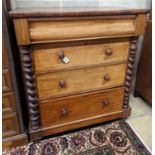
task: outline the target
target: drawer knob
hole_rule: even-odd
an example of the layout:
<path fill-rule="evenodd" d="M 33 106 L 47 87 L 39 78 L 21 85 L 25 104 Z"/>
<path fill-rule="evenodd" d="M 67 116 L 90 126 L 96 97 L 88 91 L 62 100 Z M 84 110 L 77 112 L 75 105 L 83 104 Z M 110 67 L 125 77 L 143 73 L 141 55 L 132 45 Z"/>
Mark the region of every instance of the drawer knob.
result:
<path fill-rule="evenodd" d="M 109 100 L 108 99 L 104 99 L 102 103 L 104 105 L 102 106 L 107 106 L 109 104 Z"/>
<path fill-rule="evenodd" d="M 61 53 L 60 51 L 58 55 L 59 57 L 59 58 L 62 62 L 66 64 L 70 62 L 68 61 L 70 61 L 68 57 L 66 56 L 65 55 L 63 51 L 61 51 Z"/>
<path fill-rule="evenodd" d="M 68 114 L 68 110 L 65 108 L 64 107 L 61 111 L 61 115 L 64 116 L 66 116 Z"/>
<path fill-rule="evenodd" d="M 113 50 L 111 49 L 106 49 L 105 53 L 107 56 L 111 56 L 113 54 Z"/>
<path fill-rule="evenodd" d="M 105 81 L 109 81 L 110 80 L 110 76 L 107 74 L 108 75 L 104 75 L 104 79 Z"/>
<path fill-rule="evenodd" d="M 66 82 L 62 80 L 59 82 L 59 86 L 62 88 L 65 88 L 66 86 Z"/>
<path fill-rule="evenodd" d="M 61 52 L 59 52 L 58 56 L 60 57 L 58 58 L 62 60 L 65 56 L 64 52 L 62 50 Z"/>

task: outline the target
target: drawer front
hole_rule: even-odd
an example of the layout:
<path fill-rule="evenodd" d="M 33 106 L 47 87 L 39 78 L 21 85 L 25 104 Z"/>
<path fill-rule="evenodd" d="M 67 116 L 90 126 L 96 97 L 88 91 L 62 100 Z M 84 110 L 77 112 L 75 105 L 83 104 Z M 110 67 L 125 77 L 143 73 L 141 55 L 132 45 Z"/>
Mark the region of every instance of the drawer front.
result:
<path fill-rule="evenodd" d="M 17 135 L 19 132 L 18 122 L 17 118 L 17 114 L 15 113 L 10 113 L 12 114 L 4 115 L 3 114 L 2 123 L 2 128 L 3 138 L 5 138 L 11 136 Z"/>
<path fill-rule="evenodd" d="M 2 90 L 3 92 L 7 91 L 12 90 L 11 79 L 10 78 L 10 74 L 8 69 L 3 69 L 2 74 Z"/>
<path fill-rule="evenodd" d="M 120 19 L 116 18 L 118 19 L 87 19 L 81 20 L 83 19 L 71 20 L 51 20 L 29 21 L 30 36 L 31 42 L 49 41 L 72 40 L 75 40 L 93 38 L 104 38 L 108 36 L 115 37 L 113 36 L 130 35 L 135 33 L 135 18 L 123 19 L 124 18 Z"/>
<path fill-rule="evenodd" d="M 15 111 L 15 101 L 14 96 L 12 90 L 11 92 L 7 92 L 2 94 L 2 111 L 3 113 L 7 113 Z"/>
<path fill-rule="evenodd" d="M 42 48 L 33 48 L 33 55 L 34 59 L 35 69 L 37 72 L 54 70 L 67 68 L 81 66 L 94 65 L 110 63 L 123 61 L 127 61 L 128 57 L 129 46 L 129 42 L 127 40 L 126 42 L 112 43 L 106 44 L 92 45 L 78 46 L 59 48 L 46 48 L 46 50 L 44 45 Z M 65 61 L 65 57 L 66 58 L 70 61 L 69 62 Z"/>
<path fill-rule="evenodd" d="M 112 89 L 104 91 L 101 91 L 79 95 L 68 97 L 56 99 L 46 102 L 40 104 L 41 120 L 42 128 L 46 128 L 58 125 L 63 125 L 66 123 L 70 123 L 75 121 L 79 121 L 83 119 L 89 119 L 96 116 L 106 115 L 114 113 L 122 110 L 123 98 L 124 94 L 124 90 L 123 86 L 118 88 Z"/>
<path fill-rule="evenodd" d="M 70 70 L 58 72 L 49 73 L 47 74 L 39 75 L 36 77 L 37 81 L 38 95 L 39 99 L 46 99 L 44 98 L 59 96 L 68 95 L 72 93 L 76 93 L 89 91 L 114 87 L 119 86 L 124 84 L 126 68 L 126 64 L 116 64 L 118 65 L 103 66 L 97 67 L 85 68 L 74 70 Z"/>

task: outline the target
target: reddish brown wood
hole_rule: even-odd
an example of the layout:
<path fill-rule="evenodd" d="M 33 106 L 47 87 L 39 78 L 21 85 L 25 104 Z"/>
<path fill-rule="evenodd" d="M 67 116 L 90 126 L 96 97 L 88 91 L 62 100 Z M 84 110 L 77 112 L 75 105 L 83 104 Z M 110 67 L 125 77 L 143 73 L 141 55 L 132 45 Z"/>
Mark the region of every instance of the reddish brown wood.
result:
<path fill-rule="evenodd" d="M 126 74 L 125 87 L 124 101 L 123 108 L 128 108 L 129 106 L 129 102 L 131 87 L 133 75 L 134 65 L 136 53 L 137 48 L 137 44 L 138 38 L 136 37 L 132 39 L 131 42 L 130 46 L 129 53 L 128 65 Z"/>
<path fill-rule="evenodd" d="M 145 14 L 149 12 L 150 11 L 146 9 L 128 10 L 119 10 L 119 8 L 116 10 L 113 9 L 113 10 L 109 8 L 108 10 L 103 8 L 69 8 L 63 8 L 57 9 L 59 8 L 53 9 L 49 9 L 45 8 L 47 9 L 26 9 L 28 10 L 21 9 L 10 11 L 10 16 L 14 18 L 21 18 L 25 17 L 26 18 L 30 18 L 53 17 L 58 17 L 75 16 L 73 17 L 80 16 L 95 16 L 116 15 L 132 15 L 141 14 Z"/>
<path fill-rule="evenodd" d="M 32 60 L 31 56 L 30 47 L 28 46 L 24 46 L 20 47 L 21 56 L 23 68 L 24 76 L 25 80 L 25 84 L 27 96 L 27 100 L 29 108 L 30 119 L 31 121 L 30 120 L 32 130 L 38 130 L 40 127 L 40 120 L 39 109 L 37 100 L 36 95 L 36 91 L 35 84 L 34 73 L 32 64 Z"/>

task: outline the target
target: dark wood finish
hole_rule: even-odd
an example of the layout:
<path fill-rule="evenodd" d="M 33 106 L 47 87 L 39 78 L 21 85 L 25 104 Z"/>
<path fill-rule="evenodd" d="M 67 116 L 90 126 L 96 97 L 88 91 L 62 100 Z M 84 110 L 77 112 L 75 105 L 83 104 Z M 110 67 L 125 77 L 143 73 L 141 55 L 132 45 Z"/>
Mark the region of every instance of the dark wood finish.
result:
<path fill-rule="evenodd" d="M 31 128 L 34 130 L 38 130 L 40 128 L 40 124 L 39 109 L 36 96 L 36 91 L 34 77 L 34 73 L 32 63 L 31 52 L 29 46 L 22 46 L 21 48 L 20 46 L 21 57 L 23 68 L 24 76 L 25 80 L 25 84 L 27 96 L 27 100 L 29 108 L 30 117 L 31 123 Z"/>
<path fill-rule="evenodd" d="M 133 38 L 130 45 L 129 53 L 129 57 L 127 70 L 125 84 L 125 88 L 124 101 L 123 108 L 125 108 L 125 109 L 129 107 L 129 101 L 131 89 L 132 80 L 134 68 L 135 56 L 136 56 L 137 44 L 138 38 L 136 37 L 137 38 Z"/>
<path fill-rule="evenodd" d="M 142 97 L 148 102 L 152 104 L 152 22 L 150 19 L 147 23 L 147 26 L 144 39 L 142 51 L 140 61 L 138 67 L 136 82 L 135 89 L 135 94 L 138 95 Z"/>
<path fill-rule="evenodd" d="M 59 8 L 53 9 L 49 9 L 45 8 L 47 9 L 26 9 L 28 10 L 19 9 L 11 11 L 10 12 L 10 16 L 14 18 L 30 18 L 53 17 L 63 17 L 70 16 L 68 17 L 85 16 L 95 16 L 118 15 L 129 15 L 144 14 L 149 13 L 149 10 L 144 9 L 130 10 L 124 10 L 117 8 L 118 9 L 114 9 L 108 8 L 110 9 L 100 8 L 67 8 L 61 9 L 63 8 L 57 9 Z"/>

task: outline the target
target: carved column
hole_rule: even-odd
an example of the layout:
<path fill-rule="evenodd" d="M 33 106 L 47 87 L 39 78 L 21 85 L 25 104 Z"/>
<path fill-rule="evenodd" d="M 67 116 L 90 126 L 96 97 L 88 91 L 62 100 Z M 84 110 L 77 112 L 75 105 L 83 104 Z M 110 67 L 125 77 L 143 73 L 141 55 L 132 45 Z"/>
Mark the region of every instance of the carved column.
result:
<path fill-rule="evenodd" d="M 133 75 L 134 67 L 135 58 L 136 54 L 137 47 L 138 37 L 134 37 L 136 38 L 133 38 L 130 44 L 129 55 L 127 70 L 125 82 L 125 90 L 124 99 L 123 108 L 127 109 L 129 106 L 129 101 L 131 88 Z"/>
<path fill-rule="evenodd" d="M 30 48 L 29 46 L 21 46 L 20 48 L 22 64 L 23 65 L 23 69 L 25 81 L 25 87 L 27 95 L 27 99 L 29 110 L 29 119 L 31 123 L 31 129 L 34 131 L 39 129 L 40 127 L 40 120 L 39 107 L 38 105 L 36 91 L 35 80 L 33 68 L 31 55 Z"/>

